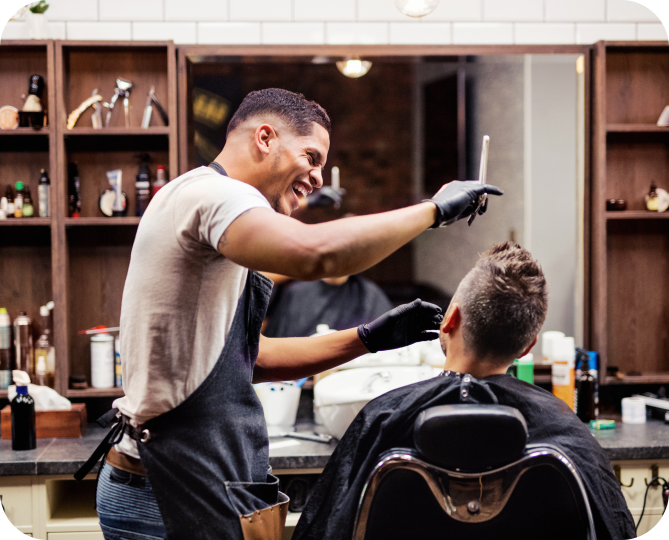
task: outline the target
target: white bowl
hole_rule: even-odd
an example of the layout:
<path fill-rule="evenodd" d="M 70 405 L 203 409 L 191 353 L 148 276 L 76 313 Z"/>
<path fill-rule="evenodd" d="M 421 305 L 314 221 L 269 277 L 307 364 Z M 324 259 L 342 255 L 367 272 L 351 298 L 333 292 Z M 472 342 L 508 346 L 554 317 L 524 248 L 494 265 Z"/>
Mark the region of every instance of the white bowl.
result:
<path fill-rule="evenodd" d="M 261 383 L 254 386 L 257 394 L 263 407 L 265 419 L 268 426 L 292 426 L 295 424 L 301 391 L 301 387 L 280 383 Z"/>
<path fill-rule="evenodd" d="M 325 426 L 332 435 L 340 439 L 357 414 L 368 402 L 385 393 L 400 387 L 429 379 L 439 374 L 442 370 L 426 366 L 385 366 L 377 368 L 360 368 L 341 371 L 333 374 L 318 382 L 314 388 L 314 398 L 315 406 Z"/>

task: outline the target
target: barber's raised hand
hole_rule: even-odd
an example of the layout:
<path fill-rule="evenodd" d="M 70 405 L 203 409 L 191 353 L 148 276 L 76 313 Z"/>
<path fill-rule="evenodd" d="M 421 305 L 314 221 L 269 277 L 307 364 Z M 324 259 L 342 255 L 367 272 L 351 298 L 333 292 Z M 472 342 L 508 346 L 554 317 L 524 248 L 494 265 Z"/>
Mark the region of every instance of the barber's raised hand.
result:
<path fill-rule="evenodd" d="M 441 308 L 433 304 L 417 299 L 410 303 L 401 305 L 389 311 L 370 323 L 358 326 L 358 335 L 369 351 L 373 353 L 382 350 L 389 350 L 410 345 L 420 341 L 426 341 L 435 339 L 435 334 L 431 332 L 424 333 L 425 330 L 438 330 L 443 317 Z"/>
<path fill-rule="evenodd" d="M 495 186 L 488 184 L 481 184 L 477 181 L 452 181 L 441 188 L 431 199 L 426 200 L 433 203 L 437 206 L 437 219 L 431 228 L 449 225 L 459 220 L 470 216 L 477 209 L 479 196 L 484 194 L 495 195 L 503 195 L 503 190 Z M 479 211 L 481 215 L 487 208 L 487 200 L 486 203 Z"/>

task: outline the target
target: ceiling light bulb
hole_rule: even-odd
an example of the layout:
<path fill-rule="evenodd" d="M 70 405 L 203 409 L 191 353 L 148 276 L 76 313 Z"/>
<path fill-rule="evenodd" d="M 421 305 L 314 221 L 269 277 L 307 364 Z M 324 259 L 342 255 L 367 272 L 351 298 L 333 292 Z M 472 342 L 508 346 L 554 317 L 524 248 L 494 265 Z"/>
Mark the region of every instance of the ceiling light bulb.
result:
<path fill-rule="evenodd" d="M 440 0 L 393 0 L 400 12 L 408 16 L 417 18 L 425 16 L 432 12 L 437 6 Z"/>
<path fill-rule="evenodd" d="M 336 62 L 337 67 L 342 74 L 350 78 L 358 78 L 363 76 L 368 72 L 372 65 L 372 62 L 361 59 L 357 57 L 352 57 L 344 60 Z"/>

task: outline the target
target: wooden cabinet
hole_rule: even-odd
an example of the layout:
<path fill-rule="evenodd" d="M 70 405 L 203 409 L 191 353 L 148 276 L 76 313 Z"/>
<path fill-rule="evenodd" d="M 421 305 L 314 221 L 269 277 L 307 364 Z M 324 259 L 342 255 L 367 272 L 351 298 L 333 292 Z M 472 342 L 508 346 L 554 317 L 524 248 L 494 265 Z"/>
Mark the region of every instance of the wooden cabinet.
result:
<path fill-rule="evenodd" d="M 48 171 L 51 179 L 51 217 L 0 220 L 0 306 L 7 308 L 12 320 L 23 310 L 35 320 L 35 338 L 39 337 L 39 307 L 54 299 L 54 339 L 56 350 L 56 389 L 67 397 L 113 397 L 122 395 L 122 388 L 107 389 L 69 390 L 68 379 L 74 373 L 86 375 L 90 384 L 90 339 L 76 332 L 96 325 L 119 326 L 120 303 L 133 240 L 140 218 L 135 216 L 135 178 L 139 164 L 139 154 L 150 155 L 153 178 L 158 165 L 164 165 L 169 179 L 177 176 L 176 52 L 172 42 L 76 42 L 47 40 L 43 41 L 3 41 L 0 47 L 0 70 L 3 80 L 0 90 L 0 106 L 7 104 L 20 108 L 32 73 L 41 74 L 45 80 L 44 104 L 48 113 L 48 127 L 37 131 L 27 128 L 0 131 L 0 196 L 4 195 L 6 185 L 20 180 L 29 185 L 35 199 L 41 167 Z M 111 101 L 117 77 L 131 81 L 129 127 L 125 126 L 123 99 L 117 100 L 108 129 L 93 129 L 91 122 L 92 108 L 84 112 L 73 129 L 67 130 L 67 116 L 97 89 L 105 102 Z M 105 171 L 123 170 L 123 190 L 128 198 L 127 217 L 107 218 L 98 209 L 98 198 L 109 186 Z M 80 219 L 68 218 L 68 165 L 77 162 L 81 184 L 82 210 Z M 140 128 L 150 87 L 169 115 L 167 127 L 155 109 L 148 129 Z M 103 108 L 103 123 L 108 109 Z"/>
<path fill-rule="evenodd" d="M 645 208 L 644 198 L 652 184 L 669 191 L 669 128 L 656 126 L 656 122 L 665 106 L 669 104 L 669 48 L 666 44 L 599 42 L 594 48 L 592 162 L 593 171 L 591 191 L 590 308 L 590 347 L 601 354 L 600 376 L 602 384 L 625 383 L 669 383 L 669 213 L 648 212 Z M 626 211 L 606 211 L 607 199 L 624 199 L 628 205 Z M 617 367 L 622 377 L 607 375 L 607 368 Z"/>

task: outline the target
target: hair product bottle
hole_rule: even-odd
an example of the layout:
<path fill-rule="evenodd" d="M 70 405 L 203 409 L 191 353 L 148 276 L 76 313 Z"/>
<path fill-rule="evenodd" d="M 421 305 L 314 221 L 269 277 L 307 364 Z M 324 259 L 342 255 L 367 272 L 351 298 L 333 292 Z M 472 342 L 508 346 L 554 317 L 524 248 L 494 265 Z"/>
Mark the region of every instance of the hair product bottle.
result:
<path fill-rule="evenodd" d="M 16 195 L 14 199 L 14 217 L 19 218 L 23 217 L 23 192 L 24 186 L 23 182 L 19 181 L 20 182 L 16 182 Z"/>
<path fill-rule="evenodd" d="M 23 217 L 34 217 L 34 211 L 32 199 L 30 189 L 30 187 L 26 185 L 24 189 L 24 197 L 22 213 L 23 213 Z"/>
<path fill-rule="evenodd" d="M 144 154 L 140 157 L 141 161 L 138 172 L 136 176 L 136 185 L 135 212 L 136 216 L 141 217 L 144 213 L 149 204 L 151 197 L 149 159 L 150 159 L 148 154 Z"/>
<path fill-rule="evenodd" d="M 5 307 L 0 308 L 0 389 L 7 389 L 11 382 L 12 361 L 11 350 L 11 320 Z"/>
<path fill-rule="evenodd" d="M 557 397 L 565 402 L 573 410 L 575 410 L 574 398 L 575 380 L 575 375 L 574 371 L 575 363 L 574 337 L 563 337 L 555 340 L 553 346 L 552 385 L 552 393 Z"/>
<path fill-rule="evenodd" d="M 16 372 L 14 376 L 17 394 L 10 404 L 11 412 L 12 450 L 30 450 L 36 448 L 35 406 L 33 398 L 28 393 L 29 378 L 25 372 Z"/>
<path fill-rule="evenodd" d="M 41 169 L 41 174 L 38 187 L 38 205 L 39 217 L 50 217 L 50 180 L 47 173 L 44 169 Z"/>
<path fill-rule="evenodd" d="M 587 351 L 581 348 L 576 348 L 576 358 L 577 364 L 580 363 L 577 375 L 575 381 L 575 394 L 574 398 L 576 406 L 576 414 L 583 422 L 588 423 L 593 420 L 598 416 L 597 403 L 597 382 L 590 368 L 590 357 Z"/>

